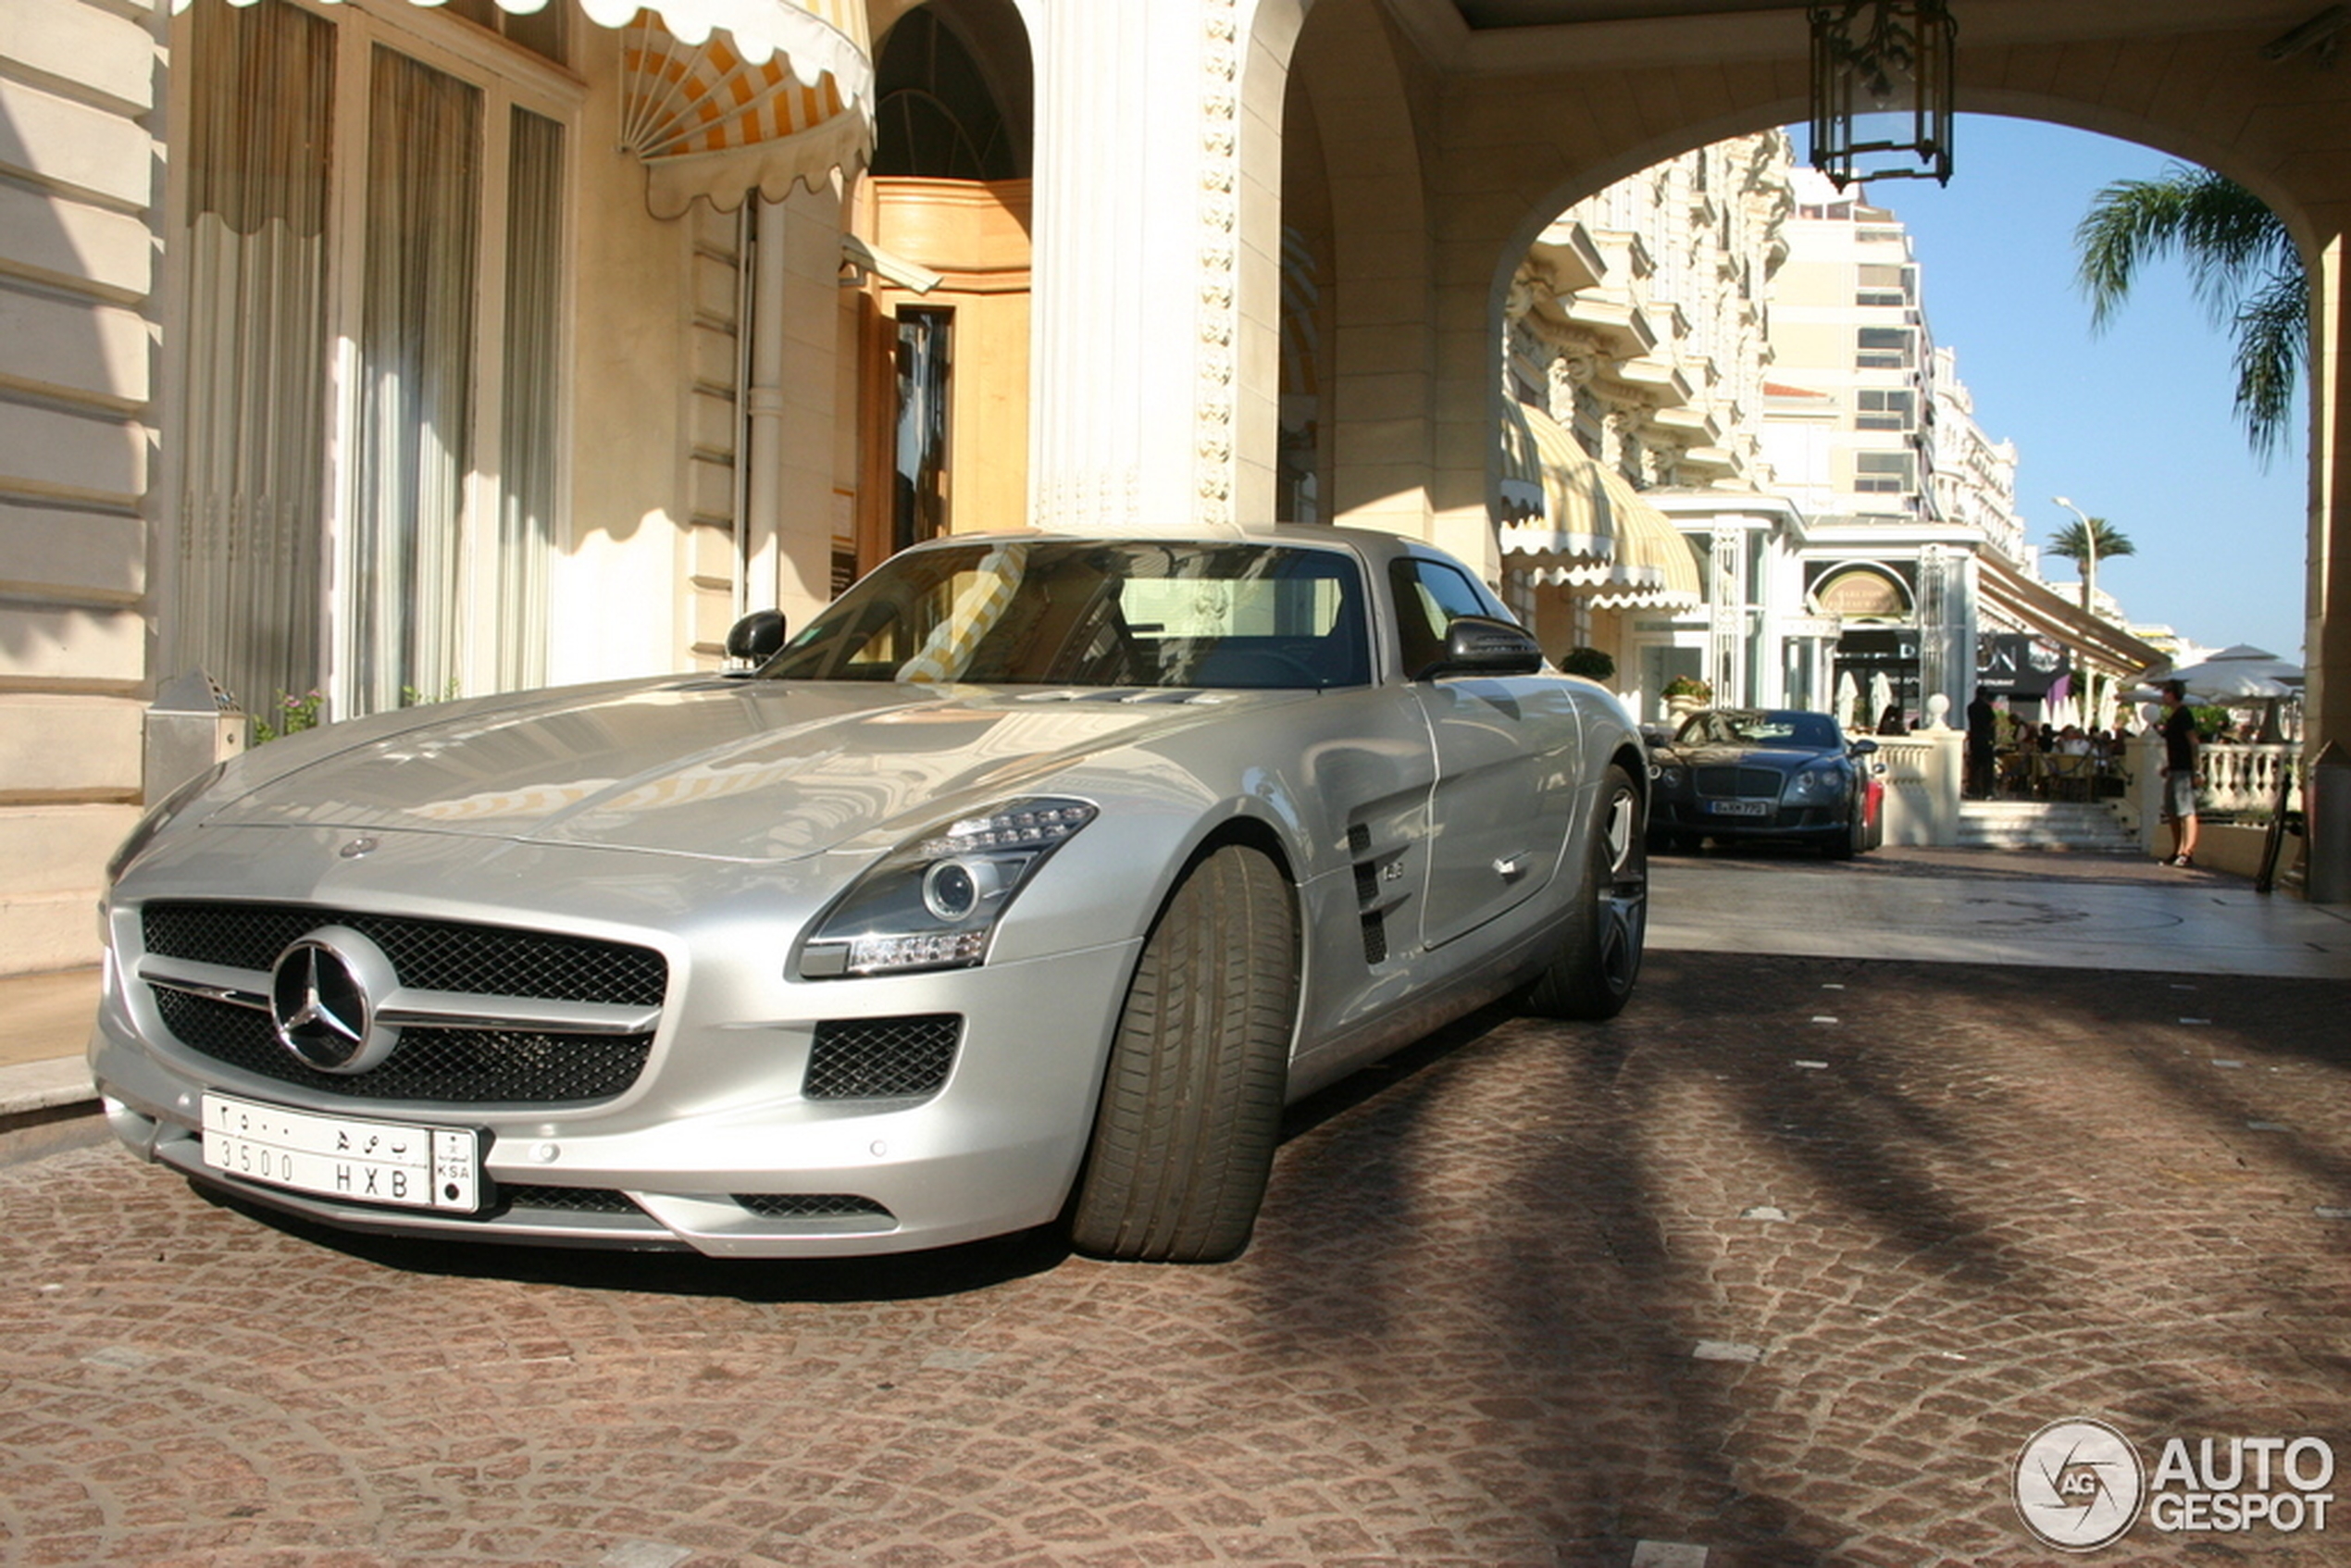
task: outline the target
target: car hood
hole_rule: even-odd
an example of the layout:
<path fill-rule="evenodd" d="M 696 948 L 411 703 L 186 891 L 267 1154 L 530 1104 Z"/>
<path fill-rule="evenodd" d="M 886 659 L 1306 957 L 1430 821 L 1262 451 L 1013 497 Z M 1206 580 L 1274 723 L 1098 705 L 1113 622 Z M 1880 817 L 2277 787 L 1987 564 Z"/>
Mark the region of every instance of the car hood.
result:
<path fill-rule="evenodd" d="M 1010 799 L 1102 751 L 1149 742 L 1223 716 L 1312 699 L 1313 693 L 1006 689 L 704 679 L 547 693 L 462 704 L 449 715 L 336 747 L 332 728 L 267 748 L 302 746 L 323 754 L 258 783 L 208 815 L 214 824 L 442 833 L 753 860 L 788 860 L 840 847 L 878 829 L 885 846 L 914 826 L 899 820 Z"/>

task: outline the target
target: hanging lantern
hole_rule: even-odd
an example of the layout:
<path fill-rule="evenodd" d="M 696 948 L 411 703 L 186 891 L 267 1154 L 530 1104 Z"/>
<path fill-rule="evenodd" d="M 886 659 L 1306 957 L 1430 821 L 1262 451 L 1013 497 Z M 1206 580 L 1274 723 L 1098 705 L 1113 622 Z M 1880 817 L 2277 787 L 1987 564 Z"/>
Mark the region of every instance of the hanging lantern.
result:
<path fill-rule="evenodd" d="M 1842 189 L 1858 179 L 1931 178 L 1947 184 L 1952 172 L 1952 137 L 1956 25 L 1944 0 L 1845 0 L 1810 6 L 1811 68 L 1811 164 Z"/>

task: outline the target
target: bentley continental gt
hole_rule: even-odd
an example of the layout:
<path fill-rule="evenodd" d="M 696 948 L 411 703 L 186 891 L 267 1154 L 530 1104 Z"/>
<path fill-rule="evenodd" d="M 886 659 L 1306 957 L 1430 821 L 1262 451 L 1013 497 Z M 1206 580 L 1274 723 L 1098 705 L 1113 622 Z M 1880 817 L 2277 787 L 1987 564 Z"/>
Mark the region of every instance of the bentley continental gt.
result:
<path fill-rule="evenodd" d="M 1514 994 L 1549 1014 L 1601 1019 L 1624 1006 L 1642 964 L 1648 761 L 1632 719 L 1607 691 L 1556 672 L 1474 573 L 1422 543 L 1322 528 L 1171 537 L 953 536 L 899 554 L 786 640 L 773 613 L 738 627 L 739 670 L 455 701 L 341 722 L 260 746 L 156 803 L 108 867 L 105 992 L 89 1054 L 114 1132 L 134 1151 L 246 1202 L 364 1232 L 777 1257 L 906 1251 L 1055 1225 L 1076 1249 L 1114 1259 L 1215 1261 L 1244 1249 L 1263 1200 L 1284 1105 L 1474 1008 Z"/>
<path fill-rule="evenodd" d="M 1651 842 L 1661 848 L 1687 848 L 1705 839 L 1797 842 L 1819 848 L 1829 858 L 1847 858 L 1872 846 L 1881 828 L 1874 765 L 1869 760 L 1879 749 L 1872 739 L 1848 739 L 1831 714 L 1800 710 L 1711 709 L 1690 715 L 1669 742 L 1652 750 L 1650 766 L 1656 788 L 1649 818 Z"/>

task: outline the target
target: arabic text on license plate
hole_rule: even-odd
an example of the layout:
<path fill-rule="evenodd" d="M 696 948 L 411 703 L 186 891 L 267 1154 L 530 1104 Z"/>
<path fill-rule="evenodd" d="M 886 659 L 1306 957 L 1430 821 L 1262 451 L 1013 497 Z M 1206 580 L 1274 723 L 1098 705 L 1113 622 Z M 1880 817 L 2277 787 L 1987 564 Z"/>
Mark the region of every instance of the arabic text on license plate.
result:
<path fill-rule="evenodd" d="M 1707 803 L 1710 814 L 1720 815 L 1748 816 L 1761 817 L 1771 814 L 1771 803 L 1764 801 L 1713 801 Z"/>
<path fill-rule="evenodd" d="M 321 1115 L 208 1094 L 203 1101 L 203 1157 L 207 1167 L 255 1181 L 331 1198 L 404 1207 L 472 1213 L 479 1208 L 480 1172 L 478 1132 L 471 1128 L 449 1128 Z"/>

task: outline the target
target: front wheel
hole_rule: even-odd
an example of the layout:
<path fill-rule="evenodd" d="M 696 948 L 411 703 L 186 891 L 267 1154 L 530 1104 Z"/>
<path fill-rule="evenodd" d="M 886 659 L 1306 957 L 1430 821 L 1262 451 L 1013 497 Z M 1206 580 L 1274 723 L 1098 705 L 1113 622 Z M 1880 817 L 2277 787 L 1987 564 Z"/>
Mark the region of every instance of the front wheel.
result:
<path fill-rule="evenodd" d="M 1187 875 L 1147 940 L 1117 1027 L 1087 1162 L 1073 1205 L 1071 1239 L 1076 1250 L 1101 1257 L 1143 1262 L 1214 1262 L 1236 1256 L 1246 1247 L 1260 1208 L 1278 1136 L 1298 993 L 1298 922 L 1287 883 L 1267 856 L 1229 844 L 1207 855 Z"/>
<path fill-rule="evenodd" d="M 1615 1016 L 1629 1001 L 1639 973 L 1645 945 L 1647 902 L 1647 842 L 1642 822 L 1642 802 L 1630 776 L 1621 765 L 1611 765 L 1607 770 L 1569 925 L 1554 958 L 1528 992 L 1529 1006 L 1538 1013 L 1563 1018 L 1599 1020 Z"/>

